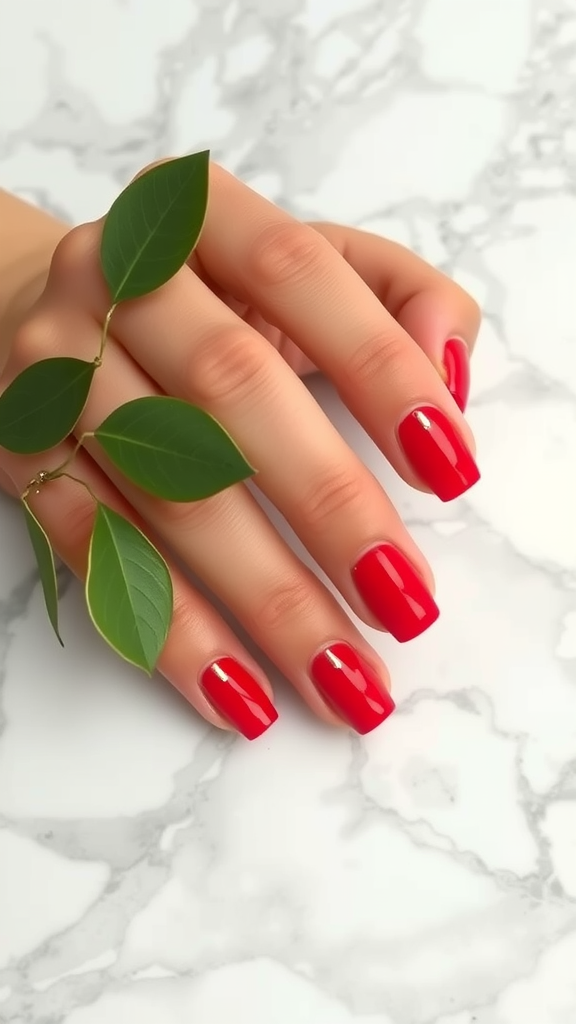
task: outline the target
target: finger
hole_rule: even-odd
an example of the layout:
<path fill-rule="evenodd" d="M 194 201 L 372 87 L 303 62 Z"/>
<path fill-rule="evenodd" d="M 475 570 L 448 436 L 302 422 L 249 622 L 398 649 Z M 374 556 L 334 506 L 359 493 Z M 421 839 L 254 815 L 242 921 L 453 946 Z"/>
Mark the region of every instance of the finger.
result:
<path fill-rule="evenodd" d="M 112 469 L 115 481 L 142 510 L 155 529 L 163 533 L 176 553 L 227 608 L 265 654 L 289 680 L 316 715 L 333 724 L 347 724 L 362 734 L 373 730 L 386 719 L 395 707 L 389 693 L 390 681 L 387 669 L 345 614 L 344 610 L 311 570 L 304 566 L 275 530 L 271 522 L 242 484 L 213 498 L 185 506 L 145 500 Z"/>
<path fill-rule="evenodd" d="M 225 729 L 234 728 L 249 739 L 255 739 L 268 729 L 277 718 L 270 684 L 261 669 L 209 603 L 196 591 L 172 562 L 170 567 L 174 591 L 174 613 L 168 637 L 158 663 L 158 670 L 209 723 Z M 80 579 L 86 579 L 89 546 L 95 510 L 94 502 L 85 488 L 65 477 L 43 486 L 39 493 L 30 492 L 29 503 L 48 535 L 52 545 L 62 559 Z M 74 471 L 100 499 L 144 531 L 146 526 L 106 476 L 86 453 L 80 452 L 76 457 Z M 9 483 L 11 494 L 22 494 L 40 467 L 39 456 L 19 457 L 2 452 L 2 475 Z M 55 465 L 64 461 L 73 449 L 68 442 L 49 453 Z"/>
<path fill-rule="evenodd" d="M 480 309 L 472 297 L 452 280 L 405 247 L 370 233 L 333 224 L 314 223 L 313 227 L 325 237 L 367 284 L 394 318 L 425 352 L 444 380 L 461 411 L 465 409 L 470 387 L 469 353 L 473 351 L 481 321 Z"/>
<path fill-rule="evenodd" d="M 255 483 L 280 510 L 315 559 L 360 616 L 373 625 L 390 630 L 399 641 L 412 639 L 435 621 L 439 612 L 430 592 L 433 586 L 431 571 L 382 488 L 340 436 L 308 392 L 271 349 L 192 275 L 173 282 L 165 297 L 153 296 L 116 322 L 116 333 L 122 343 L 165 390 L 207 409 L 231 433 L 253 466 L 259 467 Z M 156 341 L 163 324 L 168 294 L 174 318 L 170 331 L 165 331 L 162 349 Z M 194 316 L 194 334 L 187 328 Z"/>
<path fill-rule="evenodd" d="M 158 291 L 116 312 L 113 324 L 114 336 L 162 389 L 208 410 L 232 435 L 257 471 L 256 483 L 283 514 L 316 560 L 360 617 L 377 628 L 387 628 L 400 642 L 412 639 L 434 623 L 439 613 L 432 596 L 433 582 L 431 571 L 378 482 L 342 439 L 302 383 L 288 370 L 278 355 L 187 269 Z M 117 403 L 127 375 L 119 364 L 105 390 L 107 402 L 115 390 Z M 84 260 L 78 251 L 73 257 L 77 266 Z M 95 280 L 89 294 L 97 296 L 98 284 Z M 74 294 L 81 295 L 83 285 L 79 280 Z M 95 316 L 102 317 L 104 309 L 94 309 Z M 112 364 L 108 356 L 107 373 Z"/>
<path fill-rule="evenodd" d="M 345 722 L 365 733 L 385 720 L 393 708 L 386 668 L 352 624 L 337 601 L 280 538 L 245 486 L 238 485 L 204 502 L 178 506 L 143 494 L 109 464 L 95 441 L 86 442 L 93 457 L 163 543 L 196 574 L 229 609 L 319 716 L 335 724 Z M 90 230 L 76 229 L 56 255 L 53 277 L 47 292 L 47 306 L 16 340 L 13 352 L 27 363 L 41 357 L 48 337 L 50 354 L 75 354 L 87 357 L 94 349 L 99 332 L 97 323 L 88 319 L 81 304 L 88 273 L 82 267 L 77 241 L 92 237 Z M 92 431 L 118 405 L 147 393 L 153 384 L 111 335 L 102 365 L 98 371 L 77 431 Z M 49 296 L 55 301 L 59 277 L 68 284 L 67 300 L 57 302 L 58 314 L 50 327 Z M 66 265 L 69 273 L 60 275 Z"/>
<path fill-rule="evenodd" d="M 331 377 L 347 405 L 400 474 L 412 485 L 433 491 L 444 501 L 461 495 L 480 478 L 472 453 L 473 440 L 466 422 L 428 358 L 335 249 L 313 228 L 298 223 L 217 167 L 212 168 L 211 194 L 205 226 L 196 252 L 209 275 L 238 298 L 257 307 L 265 318 L 290 337 L 317 367 Z"/>

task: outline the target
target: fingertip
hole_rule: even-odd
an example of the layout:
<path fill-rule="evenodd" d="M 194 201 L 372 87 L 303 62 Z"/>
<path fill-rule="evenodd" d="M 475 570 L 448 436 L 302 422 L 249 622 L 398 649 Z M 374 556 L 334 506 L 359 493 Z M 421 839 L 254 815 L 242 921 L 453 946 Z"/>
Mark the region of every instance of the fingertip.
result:
<path fill-rule="evenodd" d="M 198 686 L 201 693 L 220 720 L 222 727 L 233 728 L 249 740 L 256 740 L 278 720 L 278 713 L 267 691 L 255 677 L 239 660 L 230 656 L 221 656 L 211 661 L 199 674 Z"/>
<path fill-rule="evenodd" d="M 473 312 L 477 307 L 473 300 L 464 294 L 464 298 L 457 301 L 450 285 L 444 288 L 420 292 L 409 299 L 397 314 L 397 321 L 424 352 L 447 386 L 461 411 L 465 409 L 470 387 L 470 355 L 478 330 L 477 315 Z"/>

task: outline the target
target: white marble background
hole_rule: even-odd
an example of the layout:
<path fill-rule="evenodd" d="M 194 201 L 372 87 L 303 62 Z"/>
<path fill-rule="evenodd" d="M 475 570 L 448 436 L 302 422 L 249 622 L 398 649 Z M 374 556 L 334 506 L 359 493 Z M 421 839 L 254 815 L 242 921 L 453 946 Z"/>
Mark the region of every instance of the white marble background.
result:
<path fill-rule="evenodd" d="M 215 157 L 295 213 L 349 220 L 401 239 L 456 276 L 481 301 L 487 315 L 475 367 L 470 419 L 477 435 L 483 482 L 463 500 L 447 507 L 390 479 L 389 487 L 435 568 L 443 619 L 431 632 L 403 649 L 374 634 L 391 665 L 399 711 L 365 741 L 322 728 L 279 685 L 282 719 L 265 739 L 252 745 L 208 730 L 165 688 L 145 681 L 110 655 L 86 622 L 78 585 L 63 576 L 64 655 L 50 637 L 19 512 L 0 499 L 0 1019 L 11 1024 L 571 1024 L 576 1021 L 576 134 L 576 9 L 572 0 L 165 0 L 161 3 L 126 0 L 0 0 L 0 182 L 75 222 L 102 214 L 133 171 L 155 157 L 210 145 Z M 313 385 L 321 401 L 381 478 L 390 478 L 382 462 L 321 381 Z"/>

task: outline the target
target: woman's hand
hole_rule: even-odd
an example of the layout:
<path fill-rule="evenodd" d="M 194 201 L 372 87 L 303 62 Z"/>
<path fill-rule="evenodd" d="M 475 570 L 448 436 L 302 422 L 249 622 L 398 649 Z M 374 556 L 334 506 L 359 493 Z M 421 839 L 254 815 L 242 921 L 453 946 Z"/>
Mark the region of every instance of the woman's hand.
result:
<path fill-rule="evenodd" d="M 303 225 L 258 196 L 218 166 L 212 166 L 208 215 L 199 245 L 188 264 L 160 290 L 117 308 L 105 356 L 76 432 L 92 431 L 115 407 L 142 395 L 168 393 L 204 407 L 223 424 L 258 471 L 255 483 L 285 517 L 315 560 L 361 619 L 404 642 L 418 635 L 437 619 L 431 571 L 378 482 L 342 439 L 296 374 L 314 365 L 331 379 L 345 403 L 401 476 L 410 484 L 450 501 L 478 481 L 472 437 L 462 414 L 468 387 L 468 351 L 474 344 L 480 321 L 477 305 L 462 289 L 402 247 L 362 232 L 327 224 Z M 201 595 L 177 565 L 182 562 L 220 599 L 320 717 L 368 733 L 393 710 L 386 668 L 328 590 L 288 547 L 244 483 L 195 504 L 170 504 L 139 491 L 110 465 L 98 445 L 88 440 L 74 467 L 101 498 L 148 531 L 171 560 L 175 594 L 174 619 L 158 668 L 207 720 L 255 739 L 276 719 L 270 684 L 261 669 L 207 599 Z M 2 388 L 32 361 L 56 355 L 94 356 L 110 300 L 97 260 L 102 221 L 72 229 L 55 249 L 45 290 L 15 334 Z M 60 555 L 79 576 L 84 576 L 94 508 L 84 489 L 62 478 L 35 498 L 34 510 Z M 59 464 L 72 448 L 71 440 L 43 457 L 19 457 L 0 450 L 0 467 L 18 494 L 35 472 Z"/>

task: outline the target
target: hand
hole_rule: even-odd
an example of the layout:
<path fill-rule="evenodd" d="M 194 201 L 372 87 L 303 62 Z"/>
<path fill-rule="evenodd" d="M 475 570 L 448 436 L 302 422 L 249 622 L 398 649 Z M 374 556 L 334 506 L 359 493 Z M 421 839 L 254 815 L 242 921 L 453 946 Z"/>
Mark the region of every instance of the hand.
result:
<path fill-rule="evenodd" d="M 258 472 L 254 482 L 285 518 L 360 619 L 405 641 L 424 631 L 437 618 L 431 571 L 378 482 L 345 443 L 280 353 L 297 369 L 317 367 L 332 380 L 345 403 L 401 476 L 410 484 L 450 501 L 478 480 L 470 431 L 451 392 L 463 408 L 467 390 L 467 352 L 474 344 L 480 320 L 477 304 L 460 288 L 404 248 L 365 233 L 328 224 L 302 225 L 258 196 L 218 166 L 212 166 L 209 211 L 199 245 L 187 265 L 160 290 L 116 309 L 105 356 L 76 432 L 92 431 L 117 406 L 142 395 L 168 393 L 204 407 L 225 426 Z M 270 685 L 259 665 L 177 564 L 184 564 L 220 599 L 321 718 L 366 732 L 377 726 L 392 710 L 387 669 L 327 589 L 282 540 L 247 486 L 241 484 L 196 504 L 178 505 L 150 497 L 131 485 L 107 462 L 99 446 L 87 440 L 74 469 L 102 499 L 150 533 L 171 562 L 176 604 L 170 634 L 158 668 L 208 721 L 255 739 L 276 719 Z M 56 247 L 43 293 L 17 331 L 2 382 L 3 388 L 29 363 L 55 354 L 91 359 L 98 350 L 100 327 L 110 303 L 97 260 L 102 221 L 74 228 Z M 63 478 L 42 490 L 33 508 L 63 560 L 84 577 L 94 508 L 84 489 Z M 16 494 L 22 492 L 34 471 L 59 464 L 72 449 L 69 441 L 40 459 L 0 453 L 0 466 Z"/>

